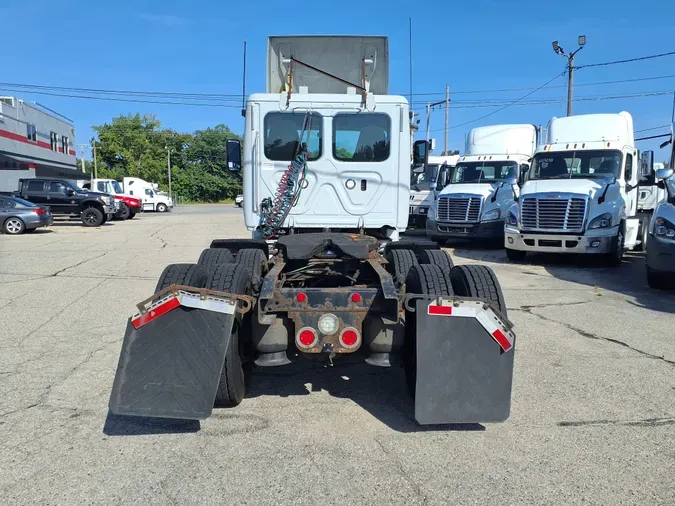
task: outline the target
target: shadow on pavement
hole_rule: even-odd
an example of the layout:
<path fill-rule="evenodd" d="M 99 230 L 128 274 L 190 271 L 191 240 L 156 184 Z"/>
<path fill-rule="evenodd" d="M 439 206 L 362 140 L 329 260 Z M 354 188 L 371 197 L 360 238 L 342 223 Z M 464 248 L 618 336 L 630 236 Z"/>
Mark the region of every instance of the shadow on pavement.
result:
<path fill-rule="evenodd" d="M 404 433 L 439 431 L 484 431 L 485 427 L 479 424 L 450 424 L 421 426 L 414 420 L 414 403 L 407 391 L 402 367 L 381 368 L 368 365 L 356 357 L 354 362 L 339 362 L 332 366 L 311 362 L 299 357 L 291 365 L 272 368 L 256 368 L 253 373 L 247 397 L 251 398 L 266 395 L 285 397 L 294 396 L 308 396 L 313 392 L 325 391 L 335 398 L 350 399 L 393 430 Z"/>
<path fill-rule="evenodd" d="M 172 434 L 194 433 L 200 431 L 200 422 L 196 420 L 183 420 L 143 417 L 119 416 L 108 412 L 103 431 L 107 436 L 128 436 L 149 435 Z"/>
<path fill-rule="evenodd" d="M 647 283 L 644 253 L 630 252 L 625 254 L 622 263 L 619 267 L 608 267 L 604 258 L 595 255 L 535 254 L 528 253 L 524 261 L 516 263 L 507 259 L 504 250 L 472 248 L 457 245 L 453 251 L 454 257 L 518 266 L 534 265 L 543 267 L 551 276 L 561 280 L 635 297 L 635 301 L 627 301 L 635 306 L 666 313 L 675 313 L 675 291 L 652 290 Z"/>

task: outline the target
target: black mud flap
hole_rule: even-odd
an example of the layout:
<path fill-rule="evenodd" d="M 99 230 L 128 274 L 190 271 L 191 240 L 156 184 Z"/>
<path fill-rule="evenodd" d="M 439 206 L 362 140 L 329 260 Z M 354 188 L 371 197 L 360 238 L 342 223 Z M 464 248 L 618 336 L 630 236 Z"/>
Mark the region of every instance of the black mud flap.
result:
<path fill-rule="evenodd" d="M 502 422 L 509 418 L 510 411 L 514 356 L 515 336 L 511 330 L 512 325 L 506 321 L 492 308 L 479 301 L 449 297 L 423 297 L 411 302 L 416 311 L 416 353 L 415 418 L 422 425 L 433 424 Z"/>
<path fill-rule="evenodd" d="M 187 307 L 176 304 L 158 317 L 135 328 L 137 322 L 133 317 L 128 322 L 109 404 L 112 414 L 180 419 L 199 420 L 208 418 L 211 414 L 235 316 L 214 311 Z"/>

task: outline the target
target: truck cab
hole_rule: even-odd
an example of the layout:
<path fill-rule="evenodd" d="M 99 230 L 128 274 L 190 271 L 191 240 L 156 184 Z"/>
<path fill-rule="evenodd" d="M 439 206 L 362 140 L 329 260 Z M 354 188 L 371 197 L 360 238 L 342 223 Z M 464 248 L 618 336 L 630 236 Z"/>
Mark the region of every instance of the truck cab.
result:
<path fill-rule="evenodd" d="M 648 239 L 646 247 L 647 255 L 646 264 L 647 280 L 650 287 L 660 289 L 675 289 L 675 180 L 673 168 L 675 164 L 675 124 L 672 124 L 671 137 L 662 147 L 670 144 L 671 148 L 670 162 L 668 168 L 662 166 L 655 170 L 656 185 L 662 198 L 654 208 L 648 230 Z"/>
<path fill-rule="evenodd" d="M 156 183 L 150 183 L 140 178 L 130 177 L 125 177 L 123 180 L 123 190 L 126 194 L 142 199 L 142 211 L 167 212 L 173 209 L 173 202 L 172 198 L 164 193 L 159 191 L 159 185 Z"/>
<path fill-rule="evenodd" d="M 506 212 L 513 204 L 519 193 L 520 176 L 527 171 L 537 144 L 537 128 L 533 125 L 497 125 L 473 128 L 468 135 L 465 154 L 460 157 L 446 184 L 440 179 L 436 189 L 426 226 L 427 236 L 442 244 L 449 238 L 491 239 L 502 240 L 504 232 L 504 219 Z"/>
<path fill-rule="evenodd" d="M 527 252 L 568 253 L 604 255 L 609 265 L 620 265 L 624 250 L 633 249 L 640 244 L 637 236 L 641 221 L 636 217 L 638 198 L 638 153 L 635 147 L 632 116 L 625 111 L 618 114 L 591 114 L 552 119 L 548 126 L 546 143 L 537 149 L 518 200 L 507 212 L 505 227 L 505 247 L 508 258 L 515 261 L 523 259 Z"/>
<path fill-rule="evenodd" d="M 122 220 L 131 219 L 138 213 L 142 211 L 141 199 L 124 193 L 119 182 L 113 179 L 92 179 L 82 185 L 82 188 L 88 190 L 94 189 L 97 191 L 113 195 L 119 207 L 113 218 Z"/>
<path fill-rule="evenodd" d="M 409 216 L 409 226 L 425 228 L 428 214 L 434 199 L 434 189 L 439 183 L 439 177 L 443 178 L 447 178 L 459 160 L 459 155 L 449 155 L 447 156 L 429 156 L 427 165 L 412 165 L 411 170 Z"/>
<path fill-rule="evenodd" d="M 268 49 L 268 75 L 267 92 L 250 95 L 246 103 L 243 151 L 243 201 L 245 225 L 255 238 L 266 238 L 287 233 L 333 231 L 365 232 L 396 240 L 407 227 L 411 149 L 408 104 L 404 97 L 388 95 L 388 44 L 386 38 L 370 37 L 270 37 Z M 300 175 L 293 173 L 293 162 L 303 148 L 307 154 L 306 170 Z M 300 185 L 299 195 L 288 189 L 294 184 Z M 345 58 L 355 64 L 346 65 Z"/>

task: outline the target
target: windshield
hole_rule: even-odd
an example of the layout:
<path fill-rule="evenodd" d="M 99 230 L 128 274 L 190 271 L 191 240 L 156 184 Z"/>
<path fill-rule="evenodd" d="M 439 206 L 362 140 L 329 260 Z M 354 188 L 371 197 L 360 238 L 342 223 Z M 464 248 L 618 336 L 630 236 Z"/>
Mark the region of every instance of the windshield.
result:
<path fill-rule="evenodd" d="M 123 193 L 123 191 L 118 181 L 112 181 L 112 186 L 115 193 L 119 194 Z"/>
<path fill-rule="evenodd" d="M 618 178 L 620 174 L 622 155 L 621 151 L 609 150 L 591 150 L 585 151 L 546 152 L 535 155 L 528 179 L 532 180 L 543 179 L 557 179 L 576 178 L 589 179 Z"/>
<path fill-rule="evenodd" d="M 423 166 L 419 166 L 411 168 L 411 188 L 416 191 L 429 191 L 431 182 L 435 181 L 438 174 L 439 166 L 438 164 L 428 164 L 426 171 Z"/>
<path fill-rule="evenodd" d="M 474 183 L 488 183 L 503 182 L 509 177 L 513 178 L 517 177 L 517 163 L 514 161 L 477 161 L 475 162 L 460 162 L 455 168 L 451 180 L 451 184 Z"/>

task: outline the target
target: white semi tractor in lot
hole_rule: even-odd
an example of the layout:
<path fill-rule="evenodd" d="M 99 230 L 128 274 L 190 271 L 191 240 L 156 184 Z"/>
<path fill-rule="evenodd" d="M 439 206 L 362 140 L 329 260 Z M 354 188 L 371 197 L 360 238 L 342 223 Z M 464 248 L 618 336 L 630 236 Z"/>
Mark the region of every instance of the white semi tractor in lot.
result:
<path fill-rule="evenodd" d="M 163 212 L 167 212 L 173 209 L 173 203 L 172 198 L 163 192 L 159 192 L 159 185 L 156 183 L 150 183 L 140 178 L 130 177 L 123 177 L 123 189 L 125 193 L 141 199 L 144 212 L 150 211 Z"/>
<path fill-rule="evenodd" d="M 426 233 L 432 240 L 442 243 L 451 238 L 490 239 L 502 240 L 504 232 L 504 219 L 506 212 L 513 204 L 519 193 L 519 176 L 527 171 L 537 145 L 538 131 L 533 124 L 511 124 L 480 127 L 472 129 L 467 138 L 465 154 L 460 157 L 453 171 L 448 173 L 447 184 L 443 187 L 444 176 L 439 176 L 426 225 Z"/>
<path fill-rule="evenodd" d="M 633 250 L 647 240 L 638 236 L 641 221 L 637 216 L 638 184 L 638 153 L 635 147 L 632 116 L 625 111 L 618 114 L 591 114 L 552 119 L 548 125 L 546 142 L 538 148 L 518 200 L 507 212 L 505 227 L 505 246 L 508 259 L 515 261 L 523 260 L 527 252 L 570 253 L 605 255 L 608 265 L 619 265 L 625 249 Z"/>
<path fill-rule="evenodd" d="M 646 267 L 648 285 L 653 288 L 675 288 L 675 179 L 674 175 L 675 161 L 675 123 L 671 128 L 670 141 L 661 146 L 670 145 L 671 149 L 670 159 L 668 169 L 661 165 L 655 172 L 655 178 L 662 197 L 654 209 L 649 227 L 649 238 L 646 249 L 647 253 Z"/>
<path fill-rule="evenodd" d="M 383 37 L 269 37 L 267 61 L 267 92 L 250 95 L 246 103 L 243 149 L 238 140 L 227 140 L 227 163 L 230 171 L 243 171 L 244 221 L 253 238 L 214 239 L 196 263 L 167 265 L 152 296 L 138 305 L 139 313 L 129 319 L 109 404 L 113 414 L 202 420 L 211 415 L 213 406 L 234 407 L 245 398 L 250 368 L 280 366 L 304 359 L 330 364 L 351 357 L 379 367 L 402 367 L 414 400 L 414 416 L 420 424 L 503 421 L 509 416 L 515 339 L 499 284 L 492 270 L 482 265 L 454 266 L 448 253 L 424 238 L 417 242 L 398 240 L 407 227 L 411 154 L 409 110 L 405 97 L 388 94 L 388 40 Z M 415 162 L 425 164 L 428 151 L 415 144 Z M 363 389 L 373 388 L 366 380 Z"/>
<path fill-rule="evenodd" d="M 439 175 L 443 178 L 448 177 L 459 160 L 459 155 L 450 155 L 446 156 L 429 156 L 427 165 L 412 166 L 411 171 L 409 213 L 409 226 L 425 228 L 428 212 L 432 205 L 434 197 L 432 187 L 438 184 L 438 179 Z"/>

